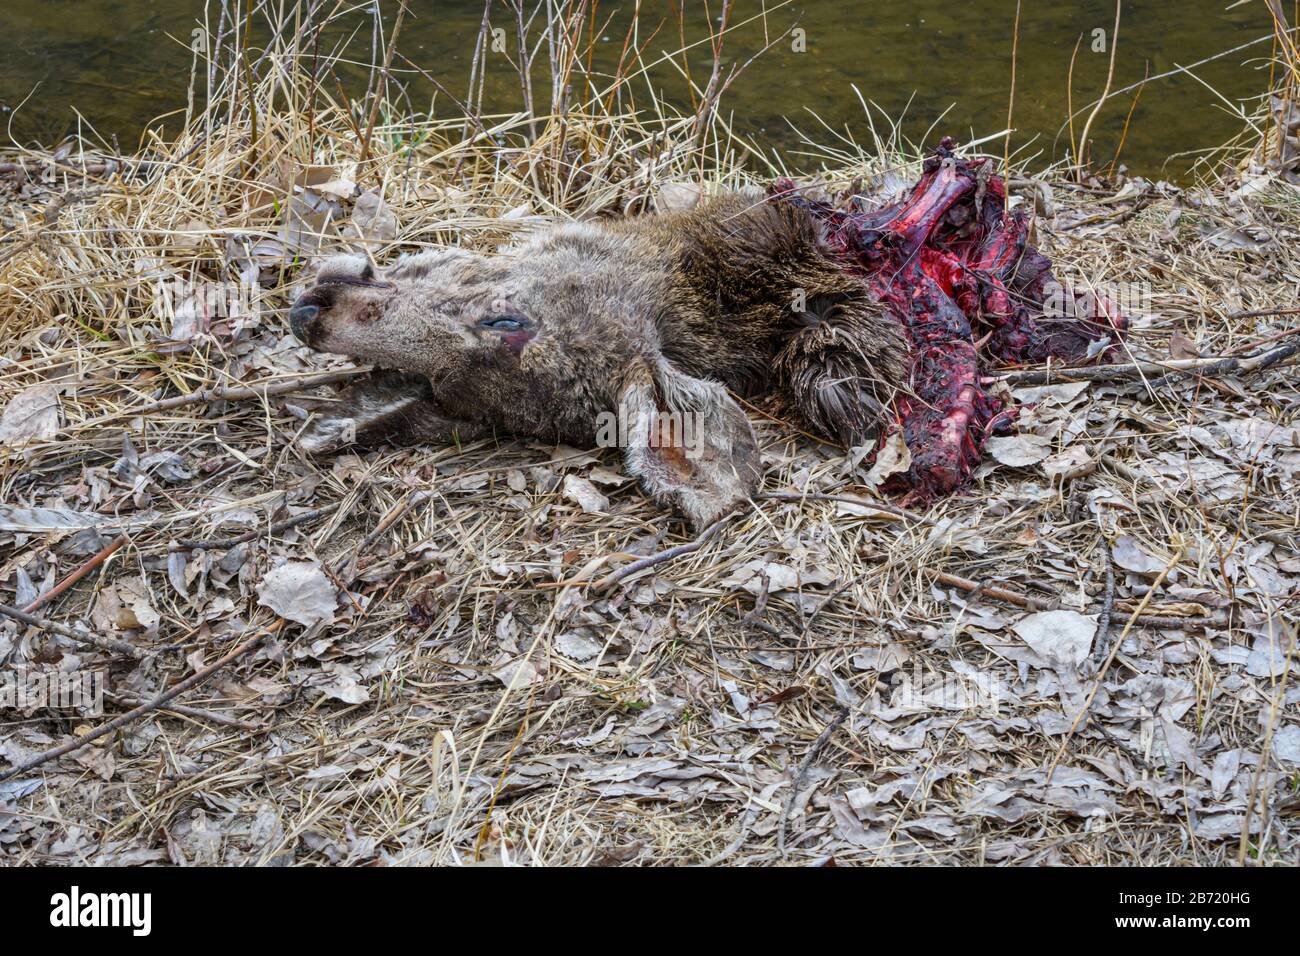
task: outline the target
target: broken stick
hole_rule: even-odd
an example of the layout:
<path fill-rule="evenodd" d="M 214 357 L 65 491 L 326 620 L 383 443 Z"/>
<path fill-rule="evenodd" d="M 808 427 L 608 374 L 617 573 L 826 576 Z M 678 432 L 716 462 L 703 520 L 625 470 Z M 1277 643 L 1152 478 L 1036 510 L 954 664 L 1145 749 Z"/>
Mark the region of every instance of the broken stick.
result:
<path fill-rule="evenodd" d="M 0 603 L 0 613 L 13 619 L 45 631 L 65 637 L 77 643 L 124 655 L 137 660 L 143 658 L 143 652 L 128 643 L 84 630 L 79 630 L 30 614 L 25 611 Z"/>
<path fill-rule="evenodd" d="M 836 715 L 827 725 L 815 741 L 792 775 L 791 790 L 783 806 L 778 829 L 778 849 L 783 859 L 786 855 L 785 838 L 788 819 L 793 808 L 794 803 L 810 768 L 837 728 L 848 718 L 850 711 L 848 707 L 841 706 Z"/>
<path fill-rule="evenodd" d="M 218 539 L 182 539 L 175 542 L 169 549 L 175 551 L 198 550 L 228 550 L 266 535 L 274 535 L 307 522 L 332 514 L 340 508 L 342 502 L 336 502 L 278 521 L 265 528 L 259 528 L 236 536 Z"/>
<path fill-rule="evenodd" d="M 63 593 L 101 564 L 129 540 L 126 535 L 120 535 L 103 548 L 52 588 L 22 608 L 23 613 L 31 613 Z"/>
<path fill-rule="evenodd" d="M 1163 384 L 1179 375 L 1190 374 L 1217 376 L 1228 374 L 1244 374 L 1268 369 L 1285 361 L 1300 352 L 1300 333 L 1295 341 L 1284 343 L 1266 351 L 1243 357 L 1223 356 L 1203 358 L 1169 360 L 1160 362 L 1146 361 L 1086 367 L 1062 367 L 1009 372 L 993 379 L 1015 387 L 1039 386 L 1059 382 L 1119 382 L 1141 377 L 1155 377 L 1149 384 L 1154 387 Z"/>
<path fill-rule="evenodd" d="M 351 368 L 330 372 L 301 376 L 279 381 L 273 380 L 246 386 L 217 386 L 201 389 L 182 395 L 156 401 L 133 408 L 126 408 L 86 422 L 65 426 L 64 430 L 99 425 L 125 418 L 130 418 L 193 404 L 221 401 L 240 401 L 274 396 L 288 393 L 301 389 L 340 382 L 370 372 L 369 368 Z"/>
<path fill-rule="evenodd" d="M 1032 612 L 1056 610 L 1062 606 L 1060 599 L 1045 600 L 996 586 L 989 585 L 946 572 L 924 567 L 924 570 L 940 583 L 955 587 L 968 593 L 999 600 Z M 1222 616 L 1181 617 L 1158 614 L 1158 610 L 1148 613 L 1146 609 L 1147 602 L 1143 601 L 1137 615 L 1144 627 L 1176 629 L 1193 627 L 1226 626 Z"/>
<path fill-rule="evenodd" d="M 162 707 L 178 695 L 206 680 L 219 669 L 253 651 L 268 637 L 275 633 L 285 623 L 283 618 L 266 630 L 256 635 L 216 661 L 191 675 L 147 702 L 107 722 L 94 730 L 60 746 L 47 750 L 0 773 L 0 783 L 29 771 L 49 761 L 77 750 L 146 714 Z"/>
<path fill-rule="evenodd" d="M 734 511 L 712 523 L 694 540 L 637 560 L 613 572 L 595 583 L 592 588 L 598 592 L 606 590 L 620 581 L 651 567 L 698 550 L 727 523 L 740 512 Z"/>

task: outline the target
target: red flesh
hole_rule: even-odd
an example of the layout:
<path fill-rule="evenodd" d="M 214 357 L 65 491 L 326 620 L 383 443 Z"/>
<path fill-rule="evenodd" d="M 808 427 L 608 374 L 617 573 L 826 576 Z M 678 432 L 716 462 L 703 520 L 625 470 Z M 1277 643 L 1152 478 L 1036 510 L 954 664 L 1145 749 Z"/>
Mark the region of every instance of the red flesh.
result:
<path fill-rule="evenodd" d="M 800 197 L 792 180 L 780 180 L 772 186 L 773 198 L 808 208 L 826 227 L 828 248 L 854 273 L 863 277 L 905 329 L 910 345 L 910 390 L 895 401 L 895 416 L 912 456 L 912 466 L 896 487 L 924 500 L 955 491 L 969 481 L 987 434 L 1007 429 L 1017 413 L 981 386 L 981 359 L 976 341 L 1002 366 L 1054 360 L 1069 365 L 1086 364 L 1106 355 L 1123 340 L 1128 321 L 1107 301 L 1100 298 L 1089 316 L 1044 317 L 1044 300 L 1057 285 L 1048 260 L 1029 243 L 1029 223 L 1020 212 L 1007 213 L 1005 185 L 985 159 L 963 160 L 952 155 L 953 142 L 947 137 L 925 163 L 921 179 L 904 200 L 873 212 L 839 209 Z M 1107 343 L 1090 357 L 1089 349 L 1098 339 Z"/>

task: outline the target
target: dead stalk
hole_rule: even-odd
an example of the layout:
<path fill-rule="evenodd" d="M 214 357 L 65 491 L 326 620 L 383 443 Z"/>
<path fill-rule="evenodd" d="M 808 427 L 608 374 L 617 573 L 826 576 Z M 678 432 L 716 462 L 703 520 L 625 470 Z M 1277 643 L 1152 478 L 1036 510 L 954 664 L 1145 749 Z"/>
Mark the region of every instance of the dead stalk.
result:
<path fill-rule="evenodd" d="M 1077 172 L 1080 182 L 1082 180 L 1084 169 L 1089 160 L 1089 134 L 1093 123 L 1109 96 L 1113 81 L 1115 61 L 1118 42 L 1118 32 L 1121 18 L 1122 0 L 1116 0 L 1115 18 L 1113 30 L 1110 39 L 1110 56 L 1106 83 L 1101 95 L 1083 127 L 1079 143 L 1078 166 Z"/>

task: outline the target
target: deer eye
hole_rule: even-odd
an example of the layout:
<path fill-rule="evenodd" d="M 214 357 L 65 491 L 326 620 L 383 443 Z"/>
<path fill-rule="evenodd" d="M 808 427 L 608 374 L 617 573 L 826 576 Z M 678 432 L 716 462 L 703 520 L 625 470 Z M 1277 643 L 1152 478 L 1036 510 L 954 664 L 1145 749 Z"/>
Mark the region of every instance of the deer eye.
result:
<path fill-rule="evenodd" d="M 480 328 L 506 332 L 519 330 L 524 326 L 524 320 L 520 317 L 505 315 L 495 315 L 482 319 L 479 323 Z"/>

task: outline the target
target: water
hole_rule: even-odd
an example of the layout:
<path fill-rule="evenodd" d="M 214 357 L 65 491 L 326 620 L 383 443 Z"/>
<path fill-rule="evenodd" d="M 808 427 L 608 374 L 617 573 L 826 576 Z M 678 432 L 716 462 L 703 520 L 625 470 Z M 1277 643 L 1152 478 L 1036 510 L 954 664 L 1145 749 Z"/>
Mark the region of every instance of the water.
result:
<path fill-rule="evenodd" d="M 868 131 L 857 90 L 890 117 L 904 116 L 904 130 L 913 140 L 931 142 L 947 132 L 962 140 L 1006 127 L 1015 3 L 1004 0 L 807 0 L 771 10 L 780 0 L 737 0 L 733 23 L 768 9 L 767 36 L 778 34 L 794 19 L 806 34 L 806 52 L 795 52 L 787 39 L 758 59 L 736 80 L 723 101 L 737 131 L 805 165 L 792 124 L 822 142 L 834 141 L 822 122 L 841 134 L 865 141 Z M 151 119 L 184 106 L 191 31 L 201 23 L 203 0 L 1 0 L 0 17 L 0 109 L 11 140 L 49 145 L 81 126 L 130 151 Z M 1071 52 L 1082 34 L 1074 80 L 1076 110 L 1101 93 L 1109 52 L 1093 52 L 1097 31 L 1110 31 L 1115 9 L 1108 0 L 1085 0 L 1067 5 L 1027 0 L 1021 13 L 1013 144 L 1041 154 L 1041 163 L 1064 157 L 1069 138 L 1057 135 L 1066 116 L 1066 91 Z M 1267 41 L 1185 75 L 1149 84 L 1136 104 L 1122 162 L 1143 175 L 1177 177 L 1189 166 L 1186 157 L 1167 162 L 1171 154 L 1217 146 L 1242 130 L 1242 121 L 1230 111 L 1265 88 Z M 1129 0 L 1124 6 L 1115 71 L 1116 89 L 1270 33 L 1267 11 L 1261 1 L 1228 8 L 1228 0 L 1185 0 L 1179 3 Z M 483 5 L 477 0 L 412 0 L 399 48 L 459 96 L 464 90 Z M 1094 127 L 1098 159 L 1113 156 L 1131 100 L 1111 100 Z M 503 57 L 492 58 L 491 97 L 509 108 L 517 107 L 517 80 Z M 599 20 L 614 15 L 599 51 L 615 57 L 632 3 L 598 5 Z M 763 44 L 764 25 L 756 21 L 729 36 L 727 54 L 744 58 Z M 372 17 L 356 11 L 347 24 L 358 29 L 351 52 L 368 61 Z M 705 7 L 699 0 L 687 0 L 687 41 L 705 37 Z M 660 69 L 654 81 L 672 101 L 683 102 L 685 90 L 677 72 Z M 643 36 L 671 13 L 665 0 L 643 0 Z M 676 17 L 670 17 L 646 51 L 660 53 L 676 46 Z M 434 91 L 429 81 L 407 72 L 412 102 L 426 107 Z M 702 45 L 691 57 L 697 83 L 708 79 L 707 51 Z M 496 16 L 513 53 L 514 28 L 503 11 Z M 396 0 L 382 0 L 386 20 L 396 11 Z M 452 105 L 440 99 L 440 114 Z M 720 0 L 708 5 L 716 16 Z"/>

